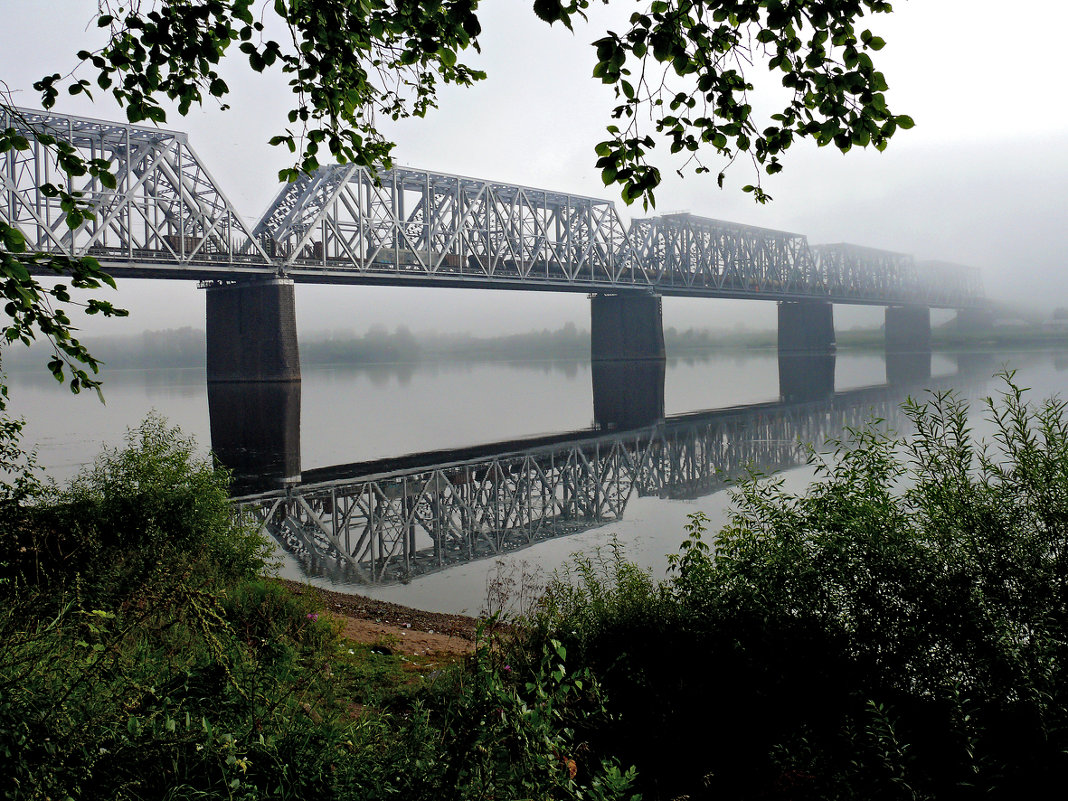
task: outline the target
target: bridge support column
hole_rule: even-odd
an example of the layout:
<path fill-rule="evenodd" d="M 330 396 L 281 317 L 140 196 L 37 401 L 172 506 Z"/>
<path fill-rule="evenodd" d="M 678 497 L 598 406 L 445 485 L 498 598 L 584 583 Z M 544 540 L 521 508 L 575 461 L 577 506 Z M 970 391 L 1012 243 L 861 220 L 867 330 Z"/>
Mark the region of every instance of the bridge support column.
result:
<path fill-rule="evenodd" d="M 206 295 L 207 382 L 300 381 L 300 369 L 293 282 L 285 278 L 209 286 Z"/>
<path fill-rule="evenodd" d="M 922 306 L 888 306 L 885 311 L 885 345 L 887 353 L 918 352 L 929 352 L 931 348 L 930 308 Z"/>
<path fill-rule="evenodd" d="M 833 322 L 833 305 L 828 302 L 779 302 L 778 307 L 778 348 L 780 352 L 827 352 L 835 350 L 835 338 Z"/>
<path fill-rule="evenodd" d="M 599 295 L 591 297 L 591 357 L 594 362 L 605 360 L 662 360 L 666 359 L 662 320 L 662 305 L 660 296 L 641 294 Z"/>

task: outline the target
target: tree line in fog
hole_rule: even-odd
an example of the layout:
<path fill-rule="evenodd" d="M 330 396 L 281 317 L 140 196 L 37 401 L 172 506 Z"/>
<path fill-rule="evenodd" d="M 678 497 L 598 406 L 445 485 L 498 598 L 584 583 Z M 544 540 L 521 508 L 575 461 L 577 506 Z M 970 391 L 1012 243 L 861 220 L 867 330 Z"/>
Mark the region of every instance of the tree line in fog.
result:
<path fill-rule="evenodd" d="M 351 331 L 319 332 L 300 338 L 301 361 L 305 365 L 418 363 L 422 361 L 463 360 L 525 361 L 536 360 L 580 360 L 590 358 L 590 331 L 569 321 L 560 328 L 490 336 L 477 336 L 467 333 L 413 332 L 404 325 L 391 330 L 382 325 L 374 325 L 361 335 Z M 203 328 L 183 327 L 118 337 L 105 337 L 86 342 L 109 369 L 162 368 L 203 368 L 205 361 L 205 334 Z M 664 333 L 668 357 L 735 348 L 774 348 L 778 340 L 775 330 L 688 328 L 666 327 Z M 934 344 L 947 347 L 1050 345 L 1064 342 L 1068 329 L 1023 325 L 975 334 L 960 333 L 952 323 L 933 329 Z M 49 354 L 44 342 L 33 347 L 4 350 L 2 364 L 4 370 L 38 369 Z M 878 328 L 837 331 L 838 347 L 883 347 L 883 332 Z"/>
<path fill-rule="evenodd" d="M 302 337 L 300 343 L 301 361 L 305 364 L 366 364 L 413 363 L 425 360 L 439 361 L 444 359 L 487 360 L 588 359 L 590 351 L 590 332 L 568 321 L 561 328 L 493 336 L 477 336 L 467 333 L 413 332 L 404 325 L 391 330 L 381 325 L 374 325 L 361 335 L 350 331 L 320 333 Z M 205 362 L 205 333 L 202 328 L 184 327 L 157 331 L 145 331 L 138 335 L 98 338 L 86 343 L 109 369 L 156 368 L 202 368 Z M 720 331 L 669 327 L 665 329 L 665 342 L 669 355 L 732 346 L 758 347 L 775 345 L 775 332 Z M 36 369 L 48 354 L 43 342 L 31 348 L 4 352 L 4 370 Z"/>

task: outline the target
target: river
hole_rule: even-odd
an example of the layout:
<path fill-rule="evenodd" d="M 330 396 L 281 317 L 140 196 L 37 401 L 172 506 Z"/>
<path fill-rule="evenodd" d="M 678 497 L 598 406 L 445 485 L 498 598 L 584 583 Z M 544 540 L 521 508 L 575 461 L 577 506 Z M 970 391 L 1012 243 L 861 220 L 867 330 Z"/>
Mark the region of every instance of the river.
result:
<path fill-rule="evenodd" d="M 435 611 L 478 613 L 486 604 L 488 582 L 534 584 L 569 560 L 569 555 L 619 542 L 628 556 L 660 577 L 681 540 L 687 516 L 700 510 L 719 526 L 730 512 L 728 485 L 748 459 L 762 472 L 780 472 L 789 487 L 801 490 L 811 477 L 797 440 L 821 440 L 874 415 L 904 427 L 895 407 L 907 394 L 921 395 L 927 387 L 955 387 L 972 400 L 999 391 L 992 373 L 1008 365 L 1036 400 L 1061 392 L 1068 356 L 1059 352 L 935 353 L 930 357 L 888 363 L 882 352 L 857 350 L 785 367 L 773 351 L 717 353 L 669 360 L 664 372 L 597 373 L 589 362 L 443 363 L 342 367 L 305 366 L 300 388 L 251 401 L 238 389 L 208 391 L 203 370 L 108 370 L 105 374 L 106 406 L 90 395 L 73 396 L 41 370 L 11 374 L 11 413 L 26 418 L 25 441 L 36 446 L 39 463 L 60 483 L 92 460 L 102 444 L 120 444 L 125 430 L 154 410 L 195 438 L 205 455 L 212 446 L 239 472 L 236 493 L 274 492 L 267 500 L 304 483 L 322 488 L 304 504 L 322 520 L 337 519 L 344 494 L 349 515 L 367 514 L 366 529 L 388 519 L 381 510 L 393 504 L 404 518 L 405 533 L 378 545 L 404 546 L 404 561 L 381 562 L 382 570 L 361 569 L 330 553 L 329 537 L 301 545 L 292 538 L 278 551 L 282 574 Z M 454 530 L 455 548 L 433 532 L 458 525 L 482 527 L 467 537 Z M 507 483 L 509 503 L 529 506 L 533 483 L 542 497 L 540 508 L 500 509 Z M 602 462 L 584 466 L 580 488 L 564 460 L 590 461 L 593 453 Z M 507 533 L 486 522 L 490 511 L 500 516 Z M 359 506 L 358 497 L 378 498 L 374 509 Z M 597 509 L 578 497 L 582 493 L 597 495 Z M 495 493 L 489 510 L 488 487 Z"/>

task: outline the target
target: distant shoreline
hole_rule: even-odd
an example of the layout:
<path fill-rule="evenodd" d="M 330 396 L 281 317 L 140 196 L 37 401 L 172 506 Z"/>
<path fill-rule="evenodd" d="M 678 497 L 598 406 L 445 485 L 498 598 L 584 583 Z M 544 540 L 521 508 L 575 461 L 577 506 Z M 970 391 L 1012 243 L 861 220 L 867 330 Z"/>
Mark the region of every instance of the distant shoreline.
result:
<path fill-rule="evenodd" d="M 413 365 L 446 362 L 535 362 L 585 361 L 589 359 L 589 331 L 568 324 L 559 329 L 486 337 L 465 334 L 412 333 L 402 326 L 391 333 L 382 328 L 373 328 L 363 335 L 310 336 L 300 341 L 301 362 L 307 366 L 336 366 Z M 109 369 L 196 369 L 205 366 L 205 331 L 188 327 L 85 342 L 93 354 Z M 932 347 L 941 350 L 970 350 L 1020 348 L 1068 347 L 1068 329 L 1025 326 L 997 328 L 977 334 L 959 332 L 950 324 L 932 330 Z M 707 329 L 679 330 L 671 326 L 664 331 L 668 358 L 706 358 L 716 353 L 773 350 L 778 346 L 776 331 L 727 331 Z M 3 371 L 16 373 L 40 369 L 50 350 L 46 342 L 37 342 L 28 349 L 17 344 L 1 349 Z M 836 333 L 838 350 L 881 350 L 885 342 L 881 328 L 844 330 Z"/>

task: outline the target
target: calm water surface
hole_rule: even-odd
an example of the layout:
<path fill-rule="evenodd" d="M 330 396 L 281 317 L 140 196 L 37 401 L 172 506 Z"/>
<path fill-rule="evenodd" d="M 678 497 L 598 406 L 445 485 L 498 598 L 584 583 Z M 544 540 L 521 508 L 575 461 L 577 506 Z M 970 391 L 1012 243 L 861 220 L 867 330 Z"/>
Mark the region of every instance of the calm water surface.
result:
<path fill-rule="evenodd" d="M 106 375 L 106 406 L 87 395 L 73 397 L 42 371 L 11 375 L 11 412 L 26 417 L 26 441 L 36 443 L 39 461 L 58 482 L 67 479 L 92 460 L 102 444 L 120 444 L 125 430 L 154 410 L 195 438 L 206 455 L 215 435 L 215 450 L 235 455 L 245 473 L 258 468 L 265 441 L 284 451 L 272 468 L 262 456 L 267 486 L 276 486 L 283 472 L 344 482 L 359 479 L 361 470 L 398 476 L 448 463 L 439 480 L 452 492 L 485 479 L 486 465 L 506 453 L 513 464 L 534 446 L 543 466 L 580 442 L 595 442 L 601 450 L 624 440 L 635 454 L 650 437 L 660 437 L 661 473 L 674 452 L 730 461 L 738 454 L 749 454 L 763 471 L 781 470 L 788 486 L 802 489 L 811 475 L 800 463 L 796 440 L 838 435 L 836 426 L 876 414 L 894 422 L 893 406 L 908 393 L 919 394 L 927 386 L 955 386 L 973 399 L 998 391 L 990 375 L 1004 364 L 1018 371 L 1017 378 L 1037 399 L 1062 392 L 1068 360 L 1063 353 L 933 354 L 928 379 L 926 363 L 888 364 L 880 352 L 840 352 L 832 359 L 784 367 L 774 352 L 734 353 L 668 361 L 661 390 L 657 374 L 624 372 L 604 378 L 584 362 L 458 363 L 332 368 L 305 367 L 302 385 L 281 399 L 255 400 L 252 414 L 245 395 L 215 391 L 210 403 L 203 370 L 109 371 Z M 576 551 L 593 549 L 618 539 L 628 555 L 660 576 L 666 568 L 666 555 L 678 548 L 687 516 L 701 510 L 718 526 L 728 515 L 729 497 L 718 481 L 682 486 L 689 479 L 682 464 L 671 467 L 673 479 L 644 478 L 624 484 L 612 514 L 554 528 L 569 533 L 498 555 L 458 564 L 385 584 L 363 584 L 358 571 L 334 569 L 327 559 L 300 560 L 281 550 L 284 574 L 424 608 L 475 613 L 485 605 L 487 580 L 504 572 L 551 572 Z M 412 552 L 429 542 L 413 511 Z M 548 443 L 531 438 L 569 433 Z M 325 470 L 335 465 L 356 465 L 351 470 Z M 656 421 L 661 404 L 666 423 Z"/>

